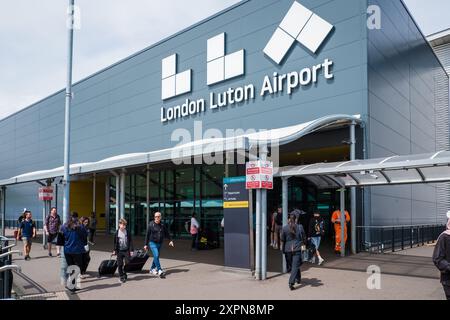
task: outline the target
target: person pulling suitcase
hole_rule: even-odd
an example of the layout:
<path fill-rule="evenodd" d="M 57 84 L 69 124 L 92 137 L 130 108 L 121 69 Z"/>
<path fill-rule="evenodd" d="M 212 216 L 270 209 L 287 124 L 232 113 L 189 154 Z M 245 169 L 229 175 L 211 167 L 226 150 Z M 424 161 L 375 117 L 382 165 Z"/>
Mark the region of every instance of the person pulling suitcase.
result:
<path fill-rule="evenodd" d="M 119 219 L 119 228 L 116 232 L 114 238 L 114 248 L 113 255 L 117 255 L 117 262 L 119 274 L 119 282 L 125 283 L 127 279 L 127 275 L 124 269 L 124 263 L 129 263 L 129 258 L 133 253 L 134 250 L 133 245 L 131 234 L 127 229 L 127 221 L 124 219 Z"/>

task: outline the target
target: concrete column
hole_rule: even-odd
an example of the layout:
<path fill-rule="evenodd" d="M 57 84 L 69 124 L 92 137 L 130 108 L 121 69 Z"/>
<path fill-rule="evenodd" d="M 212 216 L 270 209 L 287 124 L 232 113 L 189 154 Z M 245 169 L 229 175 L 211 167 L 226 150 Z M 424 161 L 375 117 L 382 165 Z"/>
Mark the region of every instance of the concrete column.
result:
<path fill-rule="evenodd" d="M 339 190 L 340 192 L 340 209 L 341 215 L 340 219 L 341 223 L 341 257 L 345 257 L 345 237 L 344 239 L 345 232 L 344 234 L 345 228 L 345 188 L 343 188 Z"/>
<path fill-rule="evenodd" d="M 350 198 L 351 202 L 350 209 L 350 215 L 351 223 L 350 221 L 351 235 L 351 250 L 352 254 L 356 254 L 356 197 L 356 188 L 351 186 L 350 191 Z M 356 124 L 354 120 L 350 127 L 350 160 L 355 160 L 356 156 L 356 147 L 355 130 Z"/>
<path fill-rule="evenodd" d="M 282 180 L 282 226 L 287 225 L 288 221 L 288 177 L 283 177 Z M 282 254 L 282 269 L 283 273 L 287 273 L 287 269 L 286 262 L 284 254 Z"/>

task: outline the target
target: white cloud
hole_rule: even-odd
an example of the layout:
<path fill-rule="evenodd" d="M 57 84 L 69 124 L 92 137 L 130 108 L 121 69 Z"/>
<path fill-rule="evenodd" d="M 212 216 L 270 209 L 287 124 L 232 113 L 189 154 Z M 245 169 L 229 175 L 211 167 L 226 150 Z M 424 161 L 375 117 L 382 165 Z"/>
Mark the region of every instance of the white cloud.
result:
<path fill-rule="evenodd" d="M 66 13 L 68 1 L 60 0 L 41 0 L 37 1 L 21 0 L 3 0 L 0 15 L 0 37 L 2 45 L 0 52 L 0 119 L 52 94 L 65 87 L 67 46 Z M 125 0 L 76 0 L 75 4 L 81 9 L 81 29 L 75 31 L 74 48 L 74 69 L 73 78 L 75 82 L 195 23 L 239 1 L 240 0 Z"/>

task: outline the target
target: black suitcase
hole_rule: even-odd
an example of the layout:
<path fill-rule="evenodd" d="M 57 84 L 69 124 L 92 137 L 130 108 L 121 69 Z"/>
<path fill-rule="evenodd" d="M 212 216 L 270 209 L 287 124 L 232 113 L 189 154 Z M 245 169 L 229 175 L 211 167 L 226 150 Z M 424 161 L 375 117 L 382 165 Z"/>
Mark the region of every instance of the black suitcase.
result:
<path fill-rule="evenodd" d="M 106 260 L 102 261 L 98 269 L 99 275 L 99 277 L 105 275 L 113 276 L 118 266 L 117 261 L 118 260 L 112 260 L 112 255 L 111 258 L 108 260 Z"/>
<path fill-rule="evenodd" d="M 127 272 L 132 272 L 141 271 L 143 267 L 147 261 L 149 257 L 149 256 L 146 251 L 142 250 L 138 250 L 134 252 L 133 256 L 130 257 L 128 262 L 126 264 L 125 262 L 124 271 Z"/>

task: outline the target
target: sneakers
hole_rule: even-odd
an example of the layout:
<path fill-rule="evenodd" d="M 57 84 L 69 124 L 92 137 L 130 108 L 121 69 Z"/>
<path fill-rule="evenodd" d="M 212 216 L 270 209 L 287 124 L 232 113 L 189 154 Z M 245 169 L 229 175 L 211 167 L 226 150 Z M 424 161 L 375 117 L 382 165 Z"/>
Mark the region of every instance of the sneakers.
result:
<path fill-rule="evenodd" d="M 57 257 L 61 258 L 61 253 L 57 253 Z"/>
<path fill-rule="evenodd" d="M 152 269 L 148 272 L 153 275 L 158 275 L 158 271 L 156 269 Z"/>
<path fill-rule="evenodd" d="M 125 283 L 126 282 L 126 278 L 125 277 L 121 277 L 119 280 L 120 283 Z"/>
<path fill-rule="evenodd" d="M 314 264 L 316 260 L 316 257 L 314 256 L 308 261 L 313 264 Z"/>
<path fill-rule="evenodd" d="M 290 291 L 295 290 L 294 285 L 293 284 L 289 284 L 289 289 L 292 290 Z"/>
<path fill-rule="evenodd" d="M 52 257 L 52 253 L 50 251 L 48 254 L 49 257 Z"/>
<path fill-rule="evenodd" d="M 25 261 L 26 259 L 26 261 L 31 259 L 29 255 L 26 255 L 24 259 Z"/>
<path fill-rule="evenodd" d="M 321 257 L 319 257 L 318 265 L 321 265 L 324 261 L 325 260 Z"/>
<path fill-rule="evenodd" d="M 161 278 L 163 278 L 165 276 L 165 272 L 163 270 L 159 270 L 158 272 L 158 276 Z"/>

